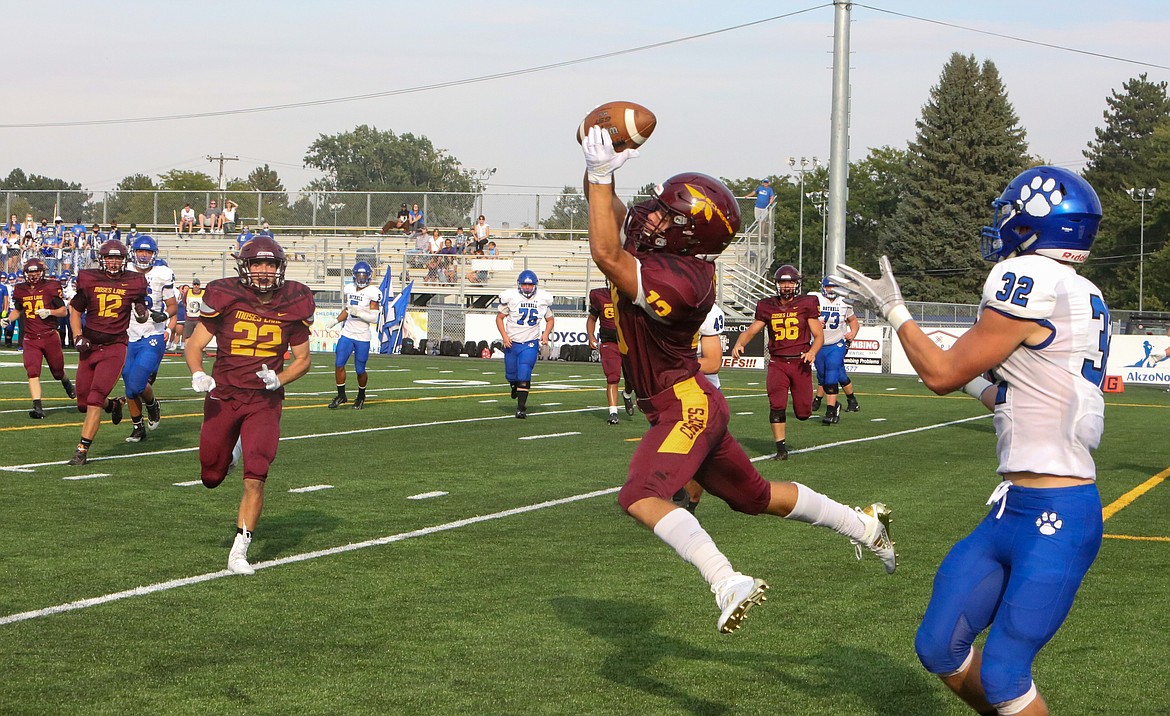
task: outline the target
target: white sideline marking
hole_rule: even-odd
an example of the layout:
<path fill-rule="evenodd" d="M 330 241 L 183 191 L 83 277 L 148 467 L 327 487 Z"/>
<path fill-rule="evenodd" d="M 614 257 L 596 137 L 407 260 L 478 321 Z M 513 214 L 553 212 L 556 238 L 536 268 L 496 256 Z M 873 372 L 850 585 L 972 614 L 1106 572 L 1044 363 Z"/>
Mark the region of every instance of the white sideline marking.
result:
<path fill-rule="evenodd" d="M 0 471 L 16 472 L 23 473 L 32 473 L 35 471 L 31 469 L 26 469 L 15 467 L 0 467 Z"/>
<path fill-rule="evenodd" d="M 108 473 L 97 473 L 93 474 L 63 477 L 62 480 L 73 481 L 85 480 L 106 477 L 111 475 Z"/>
<path fill-rule="evenodd" d="M 888 392 L 896 391 L 898 389 L 895 387 L 889 387 L 885 389 Z"/>
<path fill-rule="evenodd" d="M 547 403 L 543 404 L 543 407 L 553 407 L 560 406 L 563 404 L 558 402 L 553 402 L 555 403 Z"/>
<path fill-rule="evenodd" d="M 174 486 L 186 487 L 195 486 L 202 484 L 201 480 L 194 480 L 190 481 L 180 482 L 173 483 Z"/>
<path fill-rule="evenodd" d="M 518 440 L 534 440 L 538 439 L 560 437 L 567 436 L 580 435 L 580 432 L 563 432 L 559 433 L 529 436 L 519 437 Z"/>
<path fill-rule="evenodd" d="M 500 402 L 496 399 L 488 399 L 486 400 L 482 400 L 478 401 L 479 403 L 484 404 L 491 403 L 495 403 Z"/>
<path fill-rule="evenodd" d="M 421 500 L 444 496 L 448 495 L 449 493 L 445 491 L 433 491 L 431 492 L 421 493 L 409 496 L 405 499 L 414 500 Z"/>
<path fill-rule="evenodd" d="M 333 485 L 315 485 L 298 488 L 292 488 L 287 491 L 291 493 L 304 493 L 329 489 L 333 489 Z"/>
<path fill-rule="evenodd" d="M 513 516 L 618 492 L 620 488 L 614 487 L 488 514 L 374 539 L 252 564 L 256 570 L 285 565 L 392 543 L 464 527 L 487 521 Z M 225 569 L 219 571 L 157 583 L 96 597 L 84 599 L 35 610 L 0 617 L 0 626 L 100 605 L 136 596 L 142 596 L 236 575 Z"/>
<path fill-rule="evenodd" d="M 872 421 L 870 422 L 883 422 L 887 420 L 884 418 L 875 418 L 870 420 Z"/>
<path fill-rule="evenodd" d="M 736 412 L 735 415 L 740 416 L 742 416 L 753 415 L 754 413 L 750 411 L 746 411 L 748 412 Z"/>

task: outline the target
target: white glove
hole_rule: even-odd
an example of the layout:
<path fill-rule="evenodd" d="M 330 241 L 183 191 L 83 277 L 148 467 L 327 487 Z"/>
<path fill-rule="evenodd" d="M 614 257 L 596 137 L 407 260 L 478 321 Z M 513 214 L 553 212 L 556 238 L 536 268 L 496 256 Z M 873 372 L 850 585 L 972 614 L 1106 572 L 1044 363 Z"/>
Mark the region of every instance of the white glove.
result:
<path fill-rule="evenodd" d="M 276 372 L 268 368 L 266 364 L 262 366 L 262 370 L 256 372 L 257 377 L 259 377 L 264 384 L 266 389 L 272 391 L 277 390 L 281 384 Z"/>
<path fill-rule="evenodd" d="M 45 319 L 49 318 L 52 314 L 51 309 L 45 308 L 40 308 L 35 310 L 37 317 L 41 319 Z"/>
<path fill-rule="evenodd" d="M 871 279 L 846 264 L 837 264 L 838 274 L 830 276 L 830 281 L 838 287 L 837 291 L 856 302 L 873 308 L 881 313 L 883 317 L 897 332 L 903 323 L 914 319 L 905 305 L 901 292 L 893 275 L 891 265 L 887 256 L 883 255 L 879 260 L 881 278 Z"/>
<path fill-rule="evenodd" d="M 0 331 L 8 328 L 11 322 L 8 317 L 0 318 Z"/>
<path fill-rule="evenodd" d="M 599 126 L 590 127 L 582 144 L 586 165 L 588 182 L 594 184 L 612 184 L 612 174 L 628 160 L 639 156 L 638 149 L 626 149 L 619 153 L 614 150 L 612 140 L 609 134 Z"/>
<path fill-rule="evenodd" d="M 204 393 L 212 391 L 216 386 L 214 379 L 201 370 L 192 375 L 192 389 L 198 393 Z"/>
<path fill-rule="evenodd" d="M 1167 354 L 1165 349 L 1153 352 L 1150 354 L 1150 358 L 1156 361 L 1161 361 L 1165 359 Z"/>

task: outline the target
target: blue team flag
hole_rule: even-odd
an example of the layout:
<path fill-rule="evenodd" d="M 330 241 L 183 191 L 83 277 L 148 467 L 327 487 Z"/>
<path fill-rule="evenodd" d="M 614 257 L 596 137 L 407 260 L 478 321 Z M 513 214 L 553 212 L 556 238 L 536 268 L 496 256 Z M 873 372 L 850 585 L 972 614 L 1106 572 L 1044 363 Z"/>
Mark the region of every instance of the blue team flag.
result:
<path fill-rule="evenodd" d="M 384 299 L 382 306 L 381 324 L 379 328 L 379 337 L 380 341 L 379 354 L 397 354 L 401 351 L 403 321 L 409 305 L 413 284 L 411 280 L 393 302 Z M 383 281 L 383 292 L 389 287 L 389 271 Z"/>

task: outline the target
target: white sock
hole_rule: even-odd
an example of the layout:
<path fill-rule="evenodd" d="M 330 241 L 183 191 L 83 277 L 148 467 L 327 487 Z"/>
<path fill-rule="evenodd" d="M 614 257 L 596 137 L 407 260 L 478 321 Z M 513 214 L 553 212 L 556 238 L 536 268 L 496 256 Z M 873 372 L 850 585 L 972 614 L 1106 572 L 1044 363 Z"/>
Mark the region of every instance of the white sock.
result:
<path fill-rule="evenodd" d="M 865 526 L 855 511 L 849 507 L 838 502 L 799 483 L 794 483 L 798 490 L 798 496 L 794 507 L 786 519 L 801 521 L 816 526 L 823 526 L 852 539 L 859 539 L 864 535 Z"/>
<path fill-rule="evenodd" d="M 247 553 L 252 537 L 252 533 L 245 528 L 243 532 L 237 532 L 231 550 L 232 554 L 238 554 L 246 557 Z"/>
<path fill-rule="evenodd" d="M 615 405 L 611 405 L 610 404 L 609 409 L 610 414 L 617 414 L 618 410 L 617 406 Z"/>
<path fill-rule="evenodd" d="M 718 549 L 707 532 L 703 529 L 693 514 L 687 510 L 679 508 L 670 512 L 655 525 L 653 533 L 676 551 L 683 559 L 697 568 L 710 586 L 725 578 L 737 574 L 726 558 Z"/>

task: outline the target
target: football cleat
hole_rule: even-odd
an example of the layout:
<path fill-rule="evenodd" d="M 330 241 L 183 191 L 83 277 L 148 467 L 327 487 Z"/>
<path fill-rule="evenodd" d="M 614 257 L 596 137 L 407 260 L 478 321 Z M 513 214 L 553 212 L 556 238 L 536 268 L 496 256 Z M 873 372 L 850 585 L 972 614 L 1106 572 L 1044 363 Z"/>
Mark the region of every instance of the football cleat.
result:
<path fill-rule="evenodd" d="M 255 575 L 255 570 L 248 561 L 245 553 L 238 553 L 234 547 L 229 554 L 228 565 L 228 571 L 241 575 Z"/>
<path fill-rule="evenodd" d="M 526 419 L 527 414 L 525 409 L 518 409 L 515 414 L 516 419 Z"/>
<path fill-rule="evenodd" d="M 823 397 L 819 396 L 814 397 L 811 408 L 812 412 L 818 412 L 821 408 Z"/>
<path fill-rule="evenodd" d="M 617 412 L 613 413 L 610 413 L 607 420 L 607 424 L 612 425 L 616 425 L 620 423 L 619 418 Z"/>
<path fill-rule="evenodd" d="M 111 418 L 111 422 L 113 425 L 117 425 L 121 422 L 123 415 L 123 402 L 121 398 L 116 399 L 110 399 L 109 411 Z"/>
<path fill-rule="evenodd" d="M 847 405 L 846 412 L 859 412 L 860 410 L 859 404 L 855 396 L 851 395 L 847 395 Z"/>
<path fill-rule="evenodd" d="M 361 410 L 364 408 L 365 398 L 360 396 L 355 399 L 352 406 L 352 409 L 357 410 Z"/>
<path fill-rule="evenodd" d="M 73 384 L 70 380 L 66 378 L 61 382 L 65 390 L 67 397 L 71 399 L 76 399 L 76 391 Z"/>
<path fill-rule="evenodd" d="M 28 412 L 30 418 L 40 420 L 45 418 L 45 414 L 42 408 L 35 406 Z"/>
<path fill-rule="evenodd" d="M 517 398 L 517 386 L 514 382 L 511 386 L 510 396 L 513 400 Z"/>
<path fill-rule="evenodd" d="M 632 394 L 628 394 L 623 391 L 622 396 L 626 413 L 630 416 L 634 416 L 634 402 Z"/>
<path fill-rule="evenodd" d="M 711 586 L 711 590 L 716 596 L 717 604 L 722 611 L 717 621 L 717 629 L 720 633 L 729 634 L 738 630 L 750 609 L 766 600 L 765 591 L 770 587 L 763 580 L 737 573 Z"/>
<path fill-rule="evenodd" d="M 789 452 L 786 443 L 782 442 L 780 446 L 779 446 L 775 455 L 771 458 L 772 460 L 785 461 L 788 459 Z"/>
<path fill-rule="evenodd" d="M 145 404 L 146 412 L 146 429 L 152 431 L 156 430 L 160 423 L 161 419 L 161 403 L 156 399 L 155 402 Z"/>
<path fill-rule="evenodd" d="M 826 406 L 826 413 L 821 424 L 828 425 L 836 424 L 840 422 L 840 413 L 841 407 L 838 403 L 837 405 L 830 405 Z"/>
<path fill-rule="evenodd" d="M 67 462 L 67 465 L 72 466 L 79 466 L 87 464 L 87 451 L 79 448 L 75 452 L 74 456 Z"/>
<path fill-rule="evenodd" d="M 344 404 L 349 402 L 347 398 L 340 396 L 335 396 L 329 404 L 328 407 L 330 409 L 335 409 Z"/>
<path fill-rule="evenodd" d="M 860 540 L 853 540 L 857 559 L 861 560 L 863 555 L 862 546 L 866 547 L 882 561 L 887 574 L 893 574 L 897 566 L 897 555 L 894 548 L 895 544 L 889 537 L 889 528 L 891 511 L 884 503 L 876 502 L 864 508 L 858 507 L 854 508 L 861 520 L 865 526 L 865 532 Z"/>
<path fill-rule="evenodd" d="M 140 424 L 134 426 L 131 434 L 124 440 L 129 443 L 135 443 L 140 442 L 146 439 L 147 435 L 146 429 L 144 425 Z"/>

